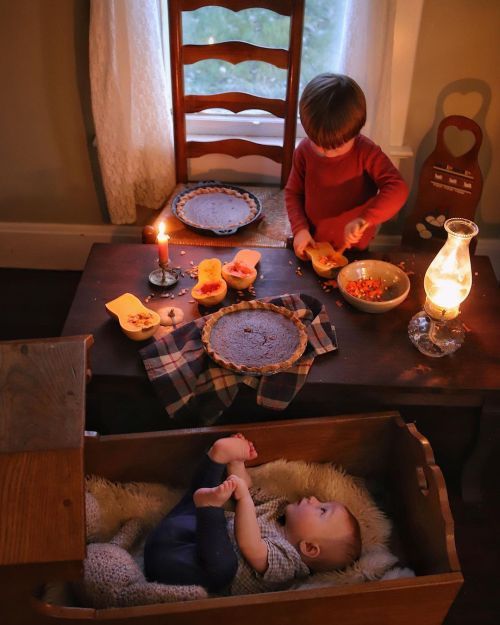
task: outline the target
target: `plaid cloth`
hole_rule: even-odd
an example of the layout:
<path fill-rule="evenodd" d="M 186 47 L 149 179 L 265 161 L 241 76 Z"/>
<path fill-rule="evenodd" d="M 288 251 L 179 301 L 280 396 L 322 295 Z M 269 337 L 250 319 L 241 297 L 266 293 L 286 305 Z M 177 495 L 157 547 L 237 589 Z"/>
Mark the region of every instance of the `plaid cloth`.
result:
<path fill-rule="evenodd" d="M 307 329 L 308 344 L 302 357 L 290 369 L 273 375 L 261 376 L 237 374 L 216 364 L 206 353 L 200 335 L 207 318 L 200 318 L 181 326 L 170 334 L 140 350 L 147 374 L 169 416 L 178 420 L 194 411 L 201 426 L 211 424 L 232 404 L 242 383 L 256 389 L 256 405 L 275 410 L 284 410 L 302 387 L 315 357 L 337 349 L 335 329 L 330 323 L 326 310 L 320 301 L 306 294 L 289 294 L 261 300 L 296 311 Z"/>

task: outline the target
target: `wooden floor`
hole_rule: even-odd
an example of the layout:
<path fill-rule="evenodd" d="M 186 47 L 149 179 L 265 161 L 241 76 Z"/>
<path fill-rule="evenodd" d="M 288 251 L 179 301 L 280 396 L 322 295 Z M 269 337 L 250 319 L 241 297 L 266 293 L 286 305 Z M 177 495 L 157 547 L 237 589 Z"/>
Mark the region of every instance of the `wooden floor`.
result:
<path fill-rule="evenodd" d="M 500 621 L 500 534 L 499 530 L 500 506 L 500 489 L 497 482 L 500 471 L 500 449 L 492 455 L 483 479 L 484 502 L 478 505 L 464 504 L 459 496 L 459 465 L 466 450 L 449 448 L 448 437 L 430 428 L 424 433 L 428 436 L 434 449 L 437 461 L 443 469 L 448 486 L 451 508 L 455 519 L 457 547 L 465 580 L 465 585 L 445 621 L 445 625 L 497 625 Z M 80 272 L 35 271 L 6 269 L 0 269 L 1 313 L 0 340 L 51 337 L 59 335 L 80 277 Z M 454 418 L 454 427 L 470 428 L 470 423 Z"/>

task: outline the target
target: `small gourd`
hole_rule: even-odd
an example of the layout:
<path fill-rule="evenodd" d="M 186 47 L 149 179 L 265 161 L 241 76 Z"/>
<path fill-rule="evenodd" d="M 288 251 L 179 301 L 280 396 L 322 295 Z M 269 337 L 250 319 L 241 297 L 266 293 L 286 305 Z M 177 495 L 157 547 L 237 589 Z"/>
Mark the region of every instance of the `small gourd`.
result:
<path fill-rule="evenodd" d="M 241 290 L 246 289 L 253 284 L 257 276 L 257 272 L 255 267 L 260 260 L 261 254 L 254 250 L 244 249 L 237 252 L 233 260 L 225 264 L 222 268 L 222 276 L 229 286 L 235 289 Z"/>
<path fill-rule="evenodd" d="M 225 281 L 222 277 L 222 265 L 220 260 L 216 258 L 205 259 L 198 264 L 198 282 L 193 288 L 191 292 L 192 297 L 200 304 L 207 307 L 214 306 L 219 303 L 225 298 L 227 291 L 227 285 Z"/>
<path fill-rule="evenodd" d="M 317 242 L 316 248 L 310 247 L 305 248 L 305 252 L 311 260 L 314 271 L 320 276 L 326 278 L 332 278 L 336 276 L 340 268 L 346 265 L 349 261 L 342 253 L 345 248 L 338 251 L 335 250 L 329 242 Z"/>
<path fill-rule="evenodd" d="M 135 296 L 129 293 L 125 293 L 119 297 L 105 304 L 106 309 L 111 316 L 118 319 L 121 328 L 127 337 L 133 340 L 138 341 L 144 340 L 151 337 L 156 331 L 160 324 L 160 317 L 158 313 L 144 306 L 140 300 Z"/>

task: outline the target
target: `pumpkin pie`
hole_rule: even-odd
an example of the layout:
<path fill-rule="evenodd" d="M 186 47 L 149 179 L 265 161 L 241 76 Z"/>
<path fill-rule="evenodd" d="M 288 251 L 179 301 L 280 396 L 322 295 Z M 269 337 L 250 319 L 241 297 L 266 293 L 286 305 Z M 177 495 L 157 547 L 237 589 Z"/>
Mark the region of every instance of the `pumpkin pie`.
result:
<path fill-rule="evenodd" d="M 250 222 L 258 215 L 259 207 L 249 193 L 228 187 L 216 186 L 203 186 L 182 194 L 175 206 L 175 211 L 178 217 L 187 224 L 198 228 L 218 230 L 226 230 L 243 226 Z"/>
<path fill-rule="evenodd" d="M 243 302 L 223 308 L 210 316 L 202 330 L 202 341 L 209 356 L 219 365 L 239 373 L 265 375 L 273 374 L 291 367 L 302 355 L 307 345 L 307 333 L 303 324 L 294 312 L 286 308 L 255 300 Z"/>

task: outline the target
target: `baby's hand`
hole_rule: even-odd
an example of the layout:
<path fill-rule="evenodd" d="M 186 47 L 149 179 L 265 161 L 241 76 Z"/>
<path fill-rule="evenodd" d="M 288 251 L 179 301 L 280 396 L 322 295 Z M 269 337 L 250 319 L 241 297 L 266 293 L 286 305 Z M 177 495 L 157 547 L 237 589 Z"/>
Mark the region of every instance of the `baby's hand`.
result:
<path fill-rule="evenodd" d="M 305 252 L 306 247 L 310 246 L 314 248 L 316 247 L 316 243 L 307 229 L 301 229 L 295 236 L 293 242 L 294 251 L 297 257 L 303 260 L 307 259 Z"/>
<path fill-rule="evenodd" d="M 344 229 L 344 236 L 345 244 L 348 248 L 359 242 L 363 234 L 366 229 L 370 224 L 361 218 L 357 218 L 347 223 Z"/>
<path fill-rule="evenodd" d="M 236 475 L 232 474 L 226 479 L 234 484 L 234 489 L 233 494 L 235 499 L 239 500 L 248 495 L 249 495 L 249 491 L 248 486 L 245 480 Z"/>

